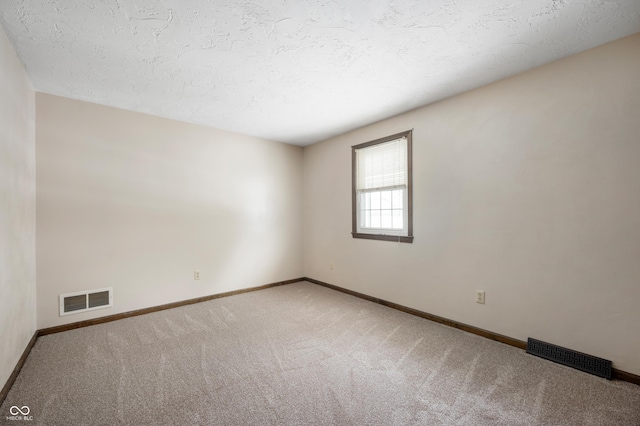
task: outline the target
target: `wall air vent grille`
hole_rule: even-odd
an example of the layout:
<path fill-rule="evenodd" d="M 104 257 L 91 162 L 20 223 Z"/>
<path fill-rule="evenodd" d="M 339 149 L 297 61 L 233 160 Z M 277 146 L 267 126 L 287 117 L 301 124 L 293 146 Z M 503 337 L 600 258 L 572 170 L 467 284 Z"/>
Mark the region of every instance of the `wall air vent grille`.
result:
<path fill-rule="evenodd" d="M 611 380 L 612 378 L 612 362 L 607 360 L 541 341 L 534 339 L 528 338 L 526 352 L 546 359 L 558 363 L 592 374 Z"/>
<path fill-rule="evenodd" d="M 104 288 L 102 289 L 92 290 L 63 294 L 59 296 L 59 315 L 61 316 L 90 311 L 97 309 L 108 308 L 113 306 L 113 288 Z"/>

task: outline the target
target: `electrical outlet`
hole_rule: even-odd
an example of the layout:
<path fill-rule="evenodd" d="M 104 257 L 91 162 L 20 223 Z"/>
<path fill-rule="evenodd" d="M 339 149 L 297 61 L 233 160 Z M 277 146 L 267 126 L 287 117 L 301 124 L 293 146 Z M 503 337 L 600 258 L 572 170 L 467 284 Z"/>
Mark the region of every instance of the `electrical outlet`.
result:
<path fill-rule="evenodd" d="M 334 263 L 335 262 L 331 261 L 329 266 L 331 271 L 332 270 L 334 269 Z"/>
<path fill-rule="evenodd" d="M 483 304 L 485 304 L 485 292 L 480 290 L 477 290 L 476 293 L 476 303 Z"/>
<path fill-rule="evenodd" d="M 194 280 L 200 280 L 200 270 L 194 270 Z"/>

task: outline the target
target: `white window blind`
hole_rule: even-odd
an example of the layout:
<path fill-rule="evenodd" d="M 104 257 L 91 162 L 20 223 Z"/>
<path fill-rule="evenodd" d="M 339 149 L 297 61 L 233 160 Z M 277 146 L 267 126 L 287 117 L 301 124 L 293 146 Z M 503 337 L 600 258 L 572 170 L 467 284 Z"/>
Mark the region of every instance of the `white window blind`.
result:
<path fill-rule="evenodd" d="M 359 149 L 356 152 L 357 171 L 356 186 L 356 191 L 373 191 L 382 189 L 403 188 L 407 186 L 407 138 L 403 137 L 391 141 Z"/>
<path fill-rule="evenodd" d="M 411 130 L 352 146 L 352 236 L 358 238 L 413 243 L 411 158 L 412 154 L 412 130 Z"/>

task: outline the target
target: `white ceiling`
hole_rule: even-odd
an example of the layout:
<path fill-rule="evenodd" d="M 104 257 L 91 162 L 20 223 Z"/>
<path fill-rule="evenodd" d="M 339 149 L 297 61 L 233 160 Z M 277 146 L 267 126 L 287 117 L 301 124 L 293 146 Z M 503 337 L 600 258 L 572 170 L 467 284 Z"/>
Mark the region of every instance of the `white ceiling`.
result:
<path fill-rule="evenodd" d="M 253 0 L 0 0 L 0 21 L 38 91 L 196 123 L 298 145 L 306 145 L 503 78 L 604 43 L 640 31 L 640 0 L 395 0 Z"/>

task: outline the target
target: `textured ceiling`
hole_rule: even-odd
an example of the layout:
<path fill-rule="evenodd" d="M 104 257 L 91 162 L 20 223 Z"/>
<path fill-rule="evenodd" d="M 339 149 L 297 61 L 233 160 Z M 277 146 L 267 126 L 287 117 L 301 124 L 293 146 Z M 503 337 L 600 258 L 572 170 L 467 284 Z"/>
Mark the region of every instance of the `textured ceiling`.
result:
<path fill-rule="evenodd" d="M 300 145 L 306 145 L 370 123 L 500 79 L 604 43 L 640 31 L 640 0 L 563 0 L 388 0 L 283 0 L 243 1 L 217 0 L 0 0 L 0 21 L 38 91 L 104 104 Z"/>

